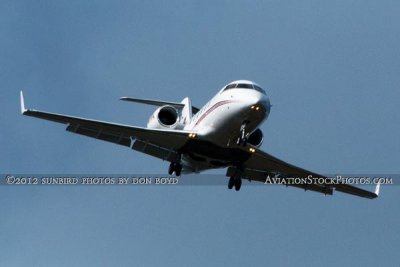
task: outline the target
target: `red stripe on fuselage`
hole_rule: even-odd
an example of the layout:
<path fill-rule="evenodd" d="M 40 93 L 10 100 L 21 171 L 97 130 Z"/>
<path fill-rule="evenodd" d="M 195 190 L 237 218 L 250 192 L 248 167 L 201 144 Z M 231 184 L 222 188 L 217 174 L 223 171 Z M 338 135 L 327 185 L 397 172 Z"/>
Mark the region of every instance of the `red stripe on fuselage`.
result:
<path fill-rule="evenodd" d="M 232 102 L 236 102 L 237 101 L 229 100 L 226 100 L 218 102 L 211 107 L 203 114 L 201 116 L 197 121 L 195 124 L 195 127 L 208 115 L 217 108 L 225 104 L 232 103 Z"/>

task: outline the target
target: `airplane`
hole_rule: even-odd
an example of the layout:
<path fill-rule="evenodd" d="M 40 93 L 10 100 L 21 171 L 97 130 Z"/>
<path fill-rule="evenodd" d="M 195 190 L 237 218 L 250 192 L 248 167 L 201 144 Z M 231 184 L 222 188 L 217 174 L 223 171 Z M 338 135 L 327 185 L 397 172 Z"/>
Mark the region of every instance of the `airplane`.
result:
<path fill-rule="evenodd" d="M 21 108 L 21 114 L 68 125 L 66 131 L 118 144 L 169 162 L 168 174 L 178 176 L 182 174 L 197 173 L 208 169 L 227 168 L 228 188 L 239 191 L 242 184 L 242 179 L 266 183 L 267 177 L 279 178 L 281 182 L 285 182 L 290 177 L 303 178 L 317 177 L 322 179 L 308 183 L 280 183 L 288 186 L 292 186 L 321 193 L 327 195 L 332 195 L 334 190 L 361 197 L 372 199 L 378 197 L 380 184 L 377 184 L 374 192 L 369 191 L 343 183 L 332 183 L 333 179 L 295 166 L 277 158 L 259 149 L 265 137 L 259 127 L 268 118 L 271 108 L 270 100 L 265 91 L 256 83 L 246 80 L 237 80 L 226 85 L 200 109 L 192 105 L 191 100 L 187 97 L 180 102 L 172 102 L 138 98 L 123 97 L 119 100 L 146 104 L 158 107 L 148 120 L 147 127 L 139 127 L 40 111 L 33 109 L 26 109 L 22 90 L 20 94 Z"/>

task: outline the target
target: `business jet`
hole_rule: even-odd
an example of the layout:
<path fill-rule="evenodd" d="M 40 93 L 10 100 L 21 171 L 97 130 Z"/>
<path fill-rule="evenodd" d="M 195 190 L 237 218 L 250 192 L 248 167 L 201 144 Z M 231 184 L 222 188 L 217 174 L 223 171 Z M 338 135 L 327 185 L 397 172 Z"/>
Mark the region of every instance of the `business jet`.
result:
<path fill-rule="evenodd" d="M 20 93 L 21 109 L 21 114 L 68 125 L 65 129 L 70 132 L 118 144 L 169 162 L 168 174 L 179 176 L 183 173 L 198 173 L 205 170 L 219 168 L 227 168 L 228 184 L 229 189 L 241 190 L 242 179 L 267 183 L 279 183 L 325 194 L 332 195 L 334 190 L 353 195 L 372 199 L 377 197 L 379 192 L 379 183 L 376 187 L 375 193 L 343 183 L 335 183 L 332 179 L 287 163 L 259 149 L 265 139 L 259 125 L 268 118 L 271 107 L 269 98 L 264 90 L 257 84 L 251 81 L 239 80 L 230 83 L 225 86 L 200 109 L 192 106 L 191 100 L 187 97 L 180 102 L 173 102 L 125 97 L 120 100 L 151 105 L 158 107 L 150 117 L 146 127 L 139 127 L 52 113 L 25 108 L 23 93 Z M 319 178 L 306 180 L 312 182 L 292 183 L 287 183 L 288 179 L 294 177 L 299 178 Z"/>

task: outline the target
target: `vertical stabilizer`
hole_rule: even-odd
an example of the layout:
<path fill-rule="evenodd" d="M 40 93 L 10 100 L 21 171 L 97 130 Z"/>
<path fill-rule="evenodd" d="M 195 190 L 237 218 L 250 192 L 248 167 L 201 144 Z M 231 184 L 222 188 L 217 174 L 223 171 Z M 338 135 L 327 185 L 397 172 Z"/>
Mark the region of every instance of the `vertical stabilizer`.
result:
<path fill-rule="evenodd" d="M 180 102 L 184 105 L 184 106 L 181 112 L 181 123 L 183 123 L 184 125 L 189 124 L 192 118 L 192 107 L 191 100 L 187 97 Z"/>

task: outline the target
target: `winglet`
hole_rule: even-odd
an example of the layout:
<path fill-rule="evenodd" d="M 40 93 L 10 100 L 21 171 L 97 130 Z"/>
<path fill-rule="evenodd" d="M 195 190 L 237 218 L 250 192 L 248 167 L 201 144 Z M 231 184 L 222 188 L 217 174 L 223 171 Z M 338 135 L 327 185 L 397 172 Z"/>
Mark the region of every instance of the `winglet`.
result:
<path fill-rule="evenodd" d="M 23 92 L 21 89 L 20 94 L 20 98 L 21 110 L 21 114 L 24 114 L 27 109 L 25 107 Z"/>
<path fill-rule="evenodd" d="M 377 186 L 376 184 L 375 192 L 373 192 L 377 195 L 375 196 L 379 196 L 380 186 L 380 182 L 378 182 Z"/>

